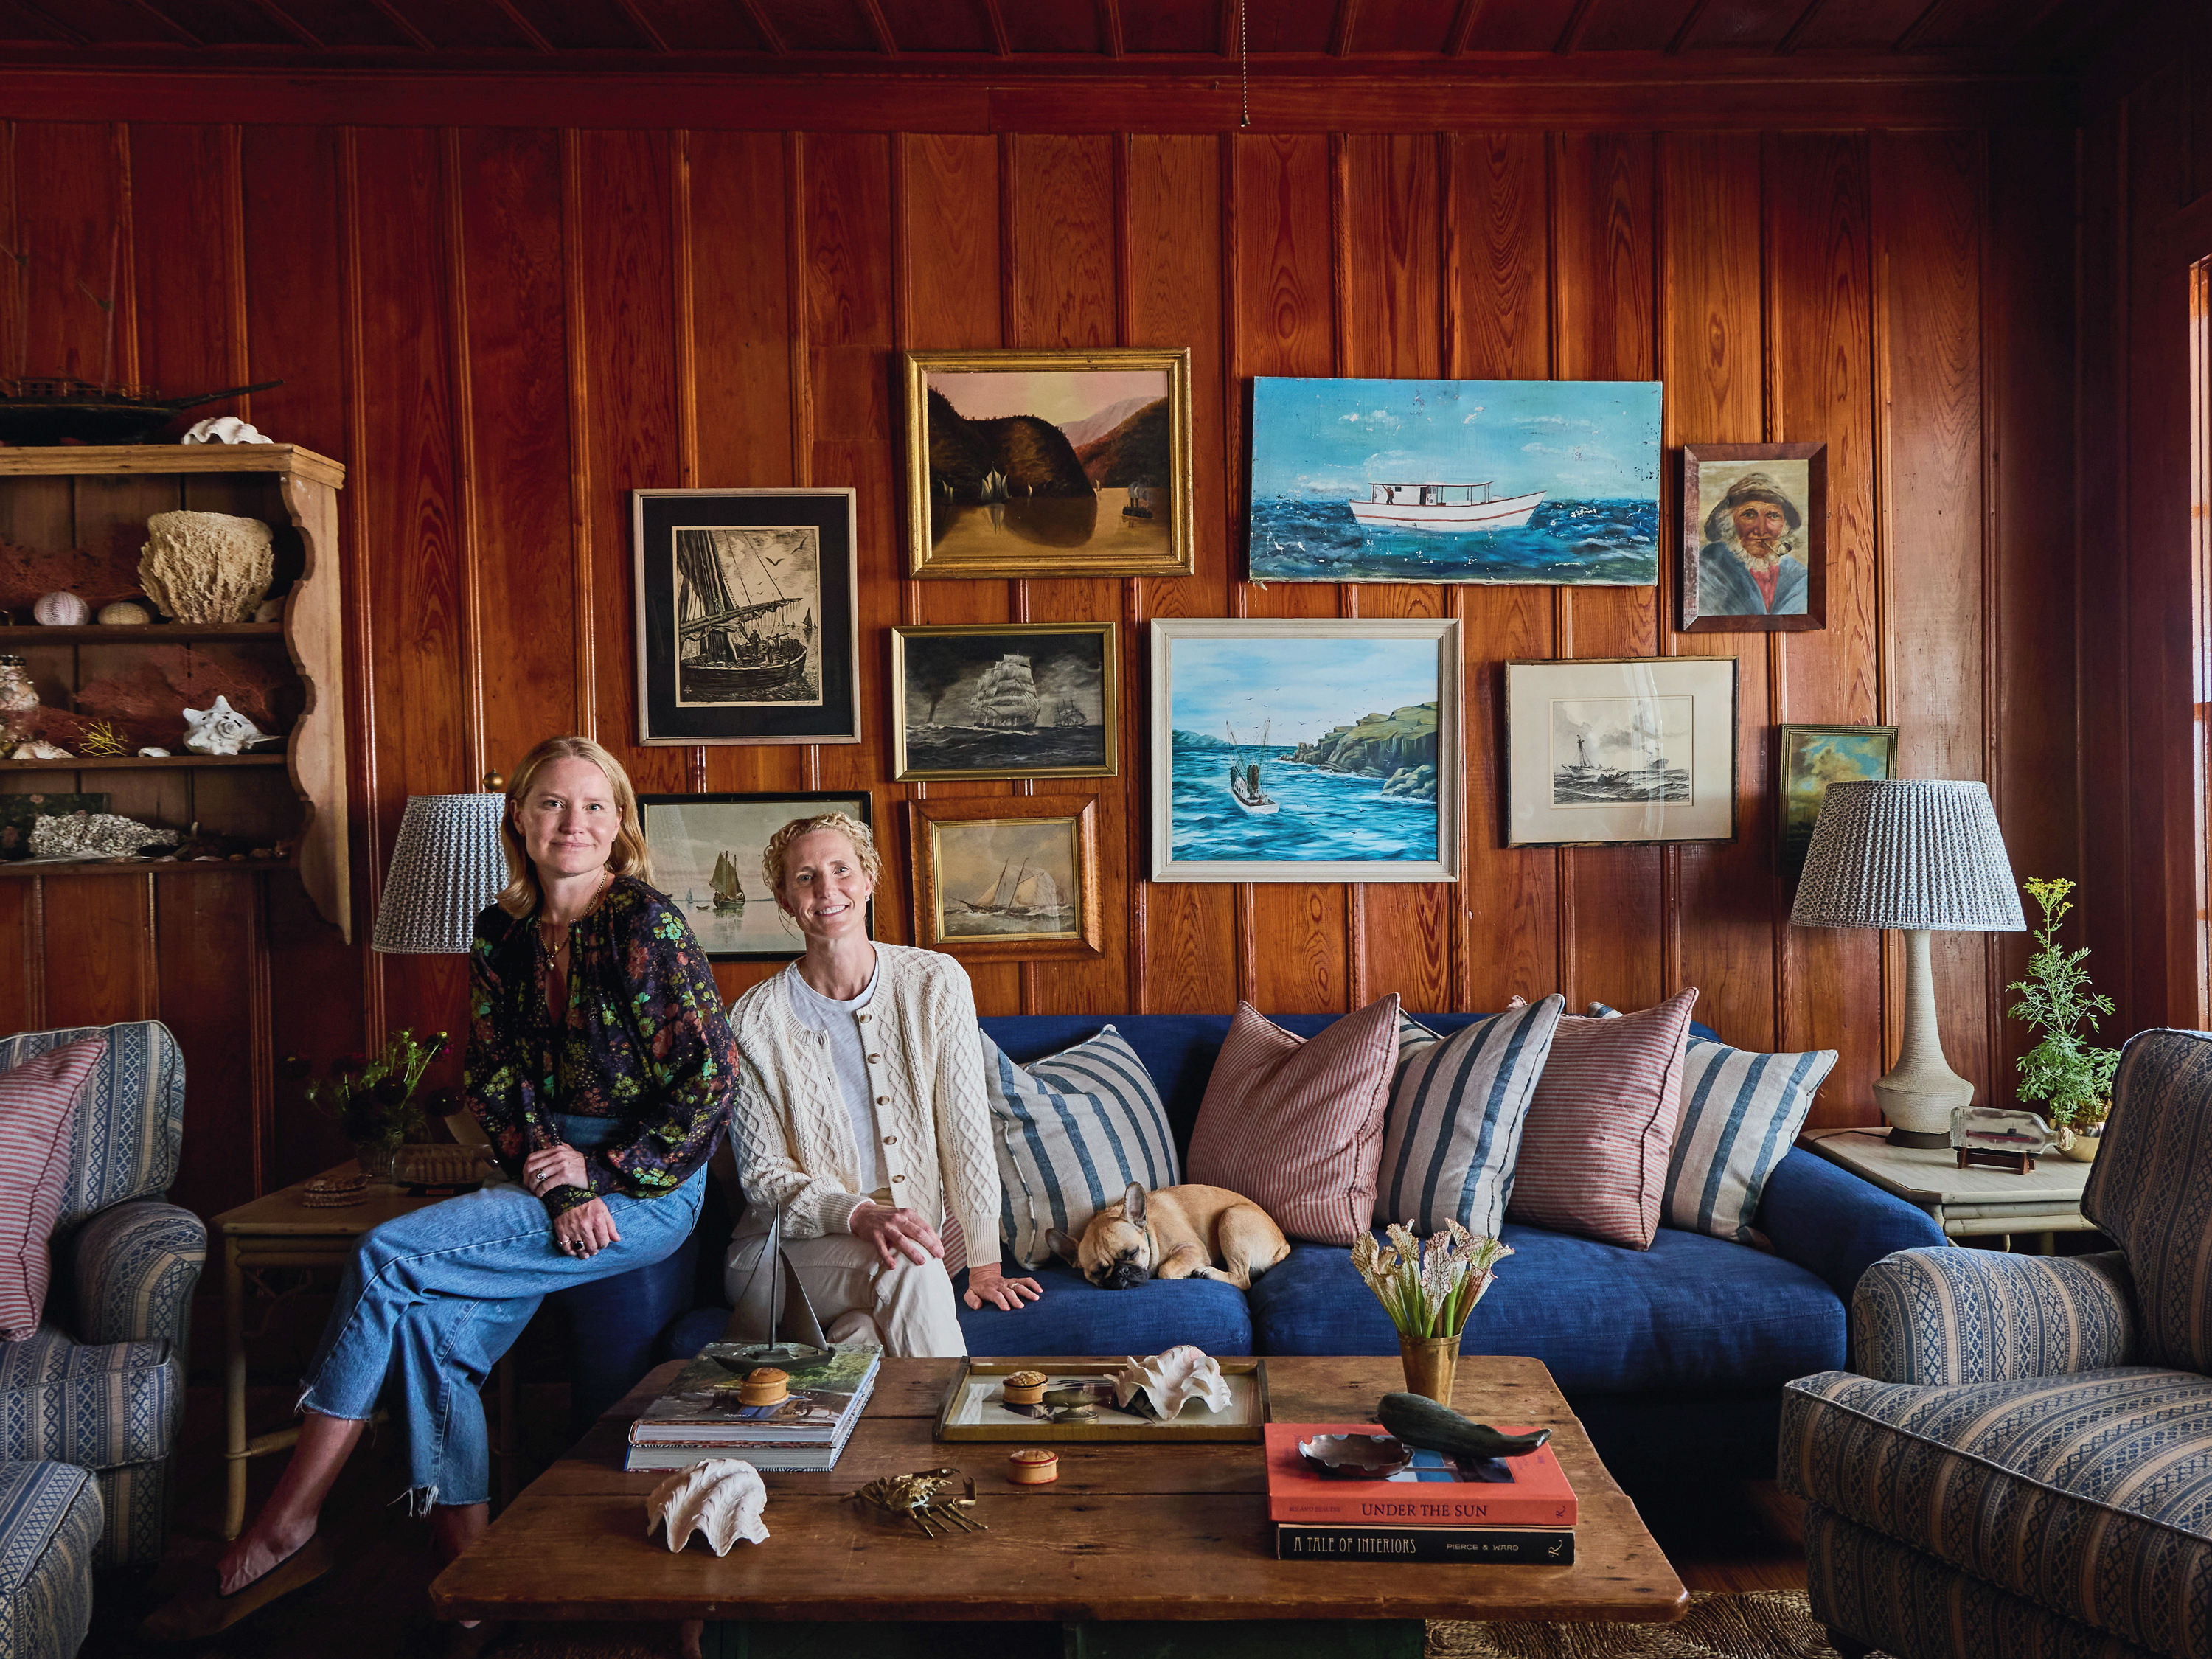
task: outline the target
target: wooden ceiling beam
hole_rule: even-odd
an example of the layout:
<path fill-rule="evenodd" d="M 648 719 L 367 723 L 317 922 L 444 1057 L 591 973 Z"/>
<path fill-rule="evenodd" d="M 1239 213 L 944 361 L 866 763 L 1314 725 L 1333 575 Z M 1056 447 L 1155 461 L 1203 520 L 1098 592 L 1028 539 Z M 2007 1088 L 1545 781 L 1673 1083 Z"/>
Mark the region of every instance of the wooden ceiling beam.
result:
<path fill-rule="evenodd" d="M 1240 0 L 1221 0 L 1219 21 L 1218 54 L 1225 58 L 1238 57 L 1243 44 L 1242 36 L 1243 7 Z"/>
<path fill-rule="evenodd" d="M 786 46 L 758 0 L 738 0 L 741 9 L 750 25 L 773 53 L 781 56 L 787 53 Z"/>
<path fill-rule="evenodd" d="M 16 0 L 21 8 L 45 23 L 70 45 L 86 48 L 91 45 L 90 39 L 52 13 L 49 6 L 40 0 Z"/>
<path fill-rule="evenodd" d="M 1680 54 L 1694 36 L 1713 0 L 1696 0 L 1690 11 L 1664 50 L 1669 56 Z"/>
<path fill-rule="evenodd" d="M 1930 31 L 1937 17 L 1949 3 L 1949 0 L 1931 0 L 1913 21 L 1892 44 L 1892 52 L 1905 53 L 1916 51 Z"/>
<path fill-rule="evenodd" d="M 1796 50 L 1805 32 L 1823 9 L 1828 0 L 1810 0 L 1774 48 L 1778 55 L 1788 55 Z"/>
<path fill-rule="evenodd" d="M 388 21 L 417 48 L 428 52 L 436 49 L 434 42 L 389 0 L 369 0 L 369 3 Z"/>
<path fill-rule="evenodd" d="M 664 35 L 633 0 L 613 0 L 629 23 L 652 51 L 667 54 L 671 49 Z"/>
<path fill-rule="evenodd" d="M 1098 33 L 1102 49 L 1109 58 L 1120 58 L 1126 55 L 1123 28 L 1118 0 L 1097 0 L 1097 15 Z"/>
<path fill-rule="evenodd" d="M 994 52 L 1001 59 L 1012 57 L 1011 42 L 999 0 L 983 0 L 994 43 Z"/>
<path fill-rule="evenodd" d="M 1455 58 L 1464 53 L 1484 9 L 1485 0 L 1461 0 L 1443 47 L 1444 56 Z"/>
<path fill-rule="evenodd" d="M 887 58 L 898 58 L 900 51 L 879 0 L 856 0 L 875 42 L 878 52 Z"/>
<path fill-rule="evenodd" d="M 543 54 L 552 55 L 556 50 L 549 37 L 545 35 L 526 16 L 511 0 L 491 0 L 492 3 L 532 49 Z"/>
<path fill-rule="evenodd" d="M 188 29 L 168 16 L 149 0 L 129 0 L 135 8 L 173 33 L 179 43 L 191 46 L 203 46 L 206 43 Z"/>
<path fill-rule="evenodd" d="M 1340 0 L 1333 20 L 1328 50 L 1331 56 L 1340 58 L 1350 54 L 1360 0 Z"/>
<path fill-rule="evenodd" d="M 1562 56 L 1569 55 L 1577 50 L 1595 0 L 1577 0 L 1553 48 L 1554 53 Z"/>
<path fill-rule="evenodd" d="M 275 0 L 252 0 L 261 13 L 304 46 L 315 50 L 326 50 L 325 43 L 295 19 Z"/>

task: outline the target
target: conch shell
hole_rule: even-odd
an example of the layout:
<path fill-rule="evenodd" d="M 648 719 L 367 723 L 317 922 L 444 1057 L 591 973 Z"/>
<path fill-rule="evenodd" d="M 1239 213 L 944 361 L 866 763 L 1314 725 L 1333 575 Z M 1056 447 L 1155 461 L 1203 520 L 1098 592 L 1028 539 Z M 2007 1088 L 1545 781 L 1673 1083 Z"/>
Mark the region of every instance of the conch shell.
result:
<path fill-rule="evenodd" d="M 1195 1346 L 1177 1345 L 1157 1355 L 1143 1358 L 1132 1357 L 1114 1377 L 1114 1401 L 1116 1407 L 1126 1410 L 1139 1393 L 1145 1395 L 1152 1413 L 1163 1420 L 1174 1419 L 1190 1400 L 1200 1401 L 1210 1412 L 1225 1409 L 1231 1404 L 1231 1393 L 1217 1362 Z"/>
<path fill-rule="evenodd" d="M 770 1536 L 763 1519 L 767 1494 L 760 1475 L 750 1464 L 737 1459 L 714 1459 L 696 1464 L 661 1481 L 647 1500 L 648 1539 L 656 1525 L 664 1525 L 670 1552 L 680 1552 L 694 1530 L 702 1534 L 718 1556 L 726 1555 L 739 1538 L 757 1545 Z"/>

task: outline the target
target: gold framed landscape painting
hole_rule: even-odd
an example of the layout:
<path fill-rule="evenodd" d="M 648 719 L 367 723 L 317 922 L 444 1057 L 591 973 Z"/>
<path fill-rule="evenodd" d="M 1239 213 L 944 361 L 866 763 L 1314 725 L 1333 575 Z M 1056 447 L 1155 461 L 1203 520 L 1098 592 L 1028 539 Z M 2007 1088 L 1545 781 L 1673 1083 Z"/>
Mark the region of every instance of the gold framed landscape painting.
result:
<path fill-rule="evenodd" d="M 1777 859 L 1778 873 L 1787 879 L 1796 879 L 1802 873 L 1814 826 L 1829 786 L 1838 781 L 1888 781 L 1897 777 L 1899 728 L 1893 726 L 1782 725 L 1778 729 L 1782 809 L 1777 818 Z"/>
<path fill-rule="evenodd" d="M 915 944 L 970 962 L 1094 958 L 1103 954 L 1103 907 L 1097 850 L 1098 796 L 1090 795 L 929 798 L 907 803 L 915 880 Z"/>
<path fill-rule="evenodd" d="M 1194 555 L 1188 349 L 1089 349 L 908 352 L 903 363 L 909 574 L 931 578 L 1072 578 L 1190 574 Z"/>

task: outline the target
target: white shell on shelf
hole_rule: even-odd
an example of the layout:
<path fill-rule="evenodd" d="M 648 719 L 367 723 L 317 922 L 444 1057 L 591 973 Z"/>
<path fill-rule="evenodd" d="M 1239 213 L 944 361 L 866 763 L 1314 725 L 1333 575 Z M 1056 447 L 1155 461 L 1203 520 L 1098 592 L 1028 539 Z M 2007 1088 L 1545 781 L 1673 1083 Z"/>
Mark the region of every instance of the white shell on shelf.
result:
<path fill-rule="evenodd" d="M 185 445 L 216 442 L 236 444 L 267 444 L 274 441 L 259 432 L 258 428 L 233 415 L 202 419 L 189 428 L 181 440 Z"/>
<path fill-rule="evenodd" d="M 19 743 L 11 752 L 9 758 L 16 760 L 63 759 L 74 758 L 68 750 L 42 739 L 33 739 Z"/>
<path fill-rule="evenodd" d="M 33 614 L 37 623 L 51 626 L 75 626 L 85 624 L 90 618 L 90 608 L 84 599 L 65 591 L 55 591 L 42 595 L 33 603 Z"/>
<path fill-rule="evenodd" d="M 246 717 L 231 708 L 223 696 L 218 696 L 208 710 L 183 709 L 182 715 L 189 732 L 184 742 L 187 750 L 207 755 L 237 755 L 245 744 L 266 736 Z"/>
<path fill-rule="evenodd" d="M 141 757 L 171 757 L 172 751 L 165 748 L 155 746 L 141 747 L 137 752 Z"/>
<path fill-rule="evenodd" d="M 94 619 L 103 626 L 123 626 L 150 624 L 154 616 L 149 608 L 134 601 L 124 600 L 112 603 L 100 608 Z"/>
<path fill-rule="evenodd" d="M 647 1499 L 647 1538 L 656 1525 L 664 1525 L 669 1551 L 680 1552 L 694 1530 L 703 1535 L 719 1557 L 725 1555 L 739 1538 L 756 1544 L 766 1541 L 769 1535 L 763 1518 L 767 1494 L 761 1477 L 750 1463 L 735 1459 L 713 1459 L 696 1464 L 664 1480 Z"/>
<path fill-rule="evenodd" d="M 1130 1357 L 1126 1366 L 1116 1373 L 1114 1381 L 1115 1407 L 1125 1409 L 1139 1391 L 1146 1395 L 1161 1419 L 1173 1419 L 1193 1399 L 1202 1402 L 1210 1412 L 1225 1409 L 1231 1404 L 1231 1393 L 1217 1362 L 1194 1346 L 1185 1343 L 1145 1358 Z"/>

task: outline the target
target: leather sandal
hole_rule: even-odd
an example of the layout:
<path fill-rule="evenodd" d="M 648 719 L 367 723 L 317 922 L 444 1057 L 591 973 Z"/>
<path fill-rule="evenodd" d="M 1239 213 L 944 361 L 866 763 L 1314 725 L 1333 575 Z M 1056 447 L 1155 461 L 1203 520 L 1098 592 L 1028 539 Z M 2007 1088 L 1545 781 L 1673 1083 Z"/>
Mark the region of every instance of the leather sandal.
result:
<path fill-rule="evenodd" d="M 148 1616 L 140 1626 L 141 1636 L 159 1643 L 202 1640 L 231 1628 L 288 1595 L 319 1580 L 336 1565 L 336 1553 L 319 1531 L 270 1569 L 228 1594 L 216 1590 L 183 1593 Z"/>

